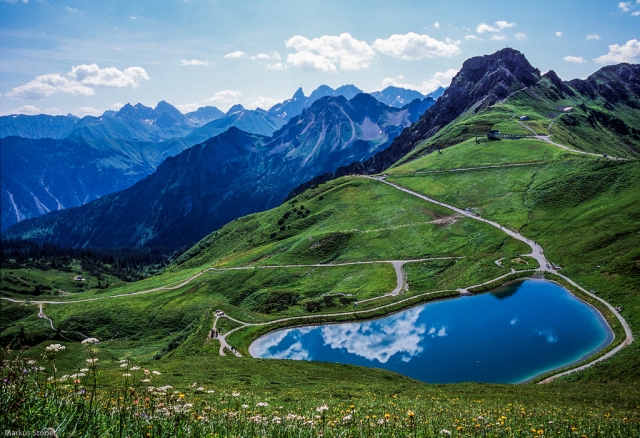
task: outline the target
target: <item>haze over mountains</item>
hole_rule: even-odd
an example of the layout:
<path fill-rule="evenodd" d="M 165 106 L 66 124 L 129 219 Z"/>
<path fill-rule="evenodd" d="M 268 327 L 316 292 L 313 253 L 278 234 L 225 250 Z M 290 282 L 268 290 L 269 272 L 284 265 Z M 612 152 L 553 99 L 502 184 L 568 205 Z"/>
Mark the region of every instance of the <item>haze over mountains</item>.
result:
<path fill-rule="evenodd" d="M 421 106 L 398 108 L 388 107 L 369 95 L 360 93 L 350 100 L 342 96 L 321 98 L 269 137 L 246 133 L 234 127 L 163 162 L 153 174 L 128 189 L 104 197 L 81 207 L 56 212 L 14 225 L 35 239 L 55 241 L 66 246 L 181 246 L 195 241 L 233 219 L 278 205 L 292 188 L 312 177 L 353 161 L 366 159 L 389 145 L 394 138 L 422 114 L 413 110 Z M 433 104 L 433 99 L 424 99 L 429 104 Z M 7 236 L 16 236 L 9 229 Z"/>
<path fill-rule="evenodd" d="M 81 119 L 75 116 L 15 115 L 0 117 L 0 133 L 2 149 L 2 230 L 25 218 L 36 217 L 47 212 L 82 205 L 106 194 L 127 188 L 153 172 L 164 159 L 235 127 L 249 133 L 270 136 L 294 116 L 320 98 L 328 96 L 345 96 L 350 99 L 362 91 L 350 85 L 334 89 L 322 85 L 307 98 L 300 88 L 292 98 L 265 111 L 261 109 L 249 110 L 235 104 L 225 113 L 210 105 L 184 115 L 171 105 L 162 100 L 154 109 L 140 104 L 123 106 L 119 111 L 107 111 L 100 117 L 88 116 Z M 410 112 L 423 111 L 431 100 L 414 103 Z M 396 88 L 397 95 L 416 92 Z"/>

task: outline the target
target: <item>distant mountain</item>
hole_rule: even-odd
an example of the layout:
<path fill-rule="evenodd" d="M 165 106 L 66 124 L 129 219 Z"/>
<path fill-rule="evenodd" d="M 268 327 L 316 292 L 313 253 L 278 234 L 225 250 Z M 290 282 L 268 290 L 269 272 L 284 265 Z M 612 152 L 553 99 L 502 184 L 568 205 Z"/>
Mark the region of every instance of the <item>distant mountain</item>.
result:
<path fill-rule="evenodd" d="M 334 90 L 330 86 L 322 85 L 313 91 L 309 97 L 305 97 L 303 90 L 300 88 L 295 92 L 292 98 L 285 101 L 270 108 L 268 112 L 271 116 L 283 119 L 287 121 L 296 116 L 301 114 L 303 109 L 309 107 L 316 101 L 321 98 L 331 96 L 344 96 L 348 101 L 363 91 L 352 85 L 344 85 Z"/>
<path fill-rule="evenodd" d="M 444 87 L 440 86 L 439 88 L 434 91 L 430 93 L 427 94 L 426 97 L 430 97 L 436 100 L 443 95 L 446 90 L 448 87 Z"/>
<path fill-rule="evenodd" d="M 292 188 L 312 177 L 355 160 L 364 160 L 387 147 L 396 136 L 418 116 L 412 116 L 408 107 L 401 109 L 386 106 L 368 94 L 359 94 L 349 101 L 343 96 L 322 98 L 291 120 L 270 138 L 243 132 L 234 127 L 163 162 L 154 173 L 128 189 L 105 196 L 84 206 L 52 213 L 16 224 L 4 233 L 4 238 L 32 239 L 55 242 L 64 246 L 181 246 L 198 240 L 220 226 L 238 217 L 278 205 Z"/>
<path fill-rule="evenodd" d="M 186 149 L 182 144 L 173 142 L 161 143 L 139 142 L 124 140 L 103 139 L 88 141 L 80 138 L 60 139 L 28 139 L 17 137 L 8 137 L 0 140 L 2 153 L 0 162 L 1 224 L 2 230 L 21 220 L 38 216 L 53 211 L 83 205 L 109 193 L 127 188 L 148 175 L 166 158 Z"/>
<path fill-rule="evenodd" d="M 247 110 L 241 105 L 233 105 L 223 117 L 216 119 L 197 129 L 186 136 L 186 140 L 194 143 L 198 143 L 222 133 L 232 127 L 235 127 L 243 131 L 254 134 L 269 136 L 284 125 L 285 120 L 272 116 L 265 111 L 260 109 L 254 110 Z"/>
<path fill-rule="evenodd" d="M 41 138 L 52 138 L 56 139 L 63 138 L 74 128 L 80 119 L 72 115 L 65 116 L 37 115 L 24 115 L 10 115 L 0 117 L 0 138 L 15 136 L 32 139 Z"/>
<path fill-rule="evenodd" d="M 90 139 L 107 138 L 157 142 L 187 135 L 197 128 L 224 115 L 221 111 L 214 107 L 205 107 L 185 115 L 165 101 L 160 101 L 154 110 L 139 103 L 135 105 L 127 104 L 118 111 L 107 111 L 101 116 L 87 116 L 81 119 L 72 115 L 60 116 L 36 115 L 38 116 L 14 115 L 0 117 L 0 138 L 15 136 L 26 138 L 51 138 L 58 139 L 70 137 L 79 137 Z"/>
<path fill-rule="evenodd" d="M 381 102 L 389 106 L 400 108 L 406 105 L 416 99 L 423 99 L 427 97 L 416 91 L 393 86 L 389 86 L 381 91 L 372 92 L 371 95 Z"/>
<path fill-rule="evenodd" d="M 207 106 L 199 108 L 195 111 L 191 112 L 185 114 L 188 120 L 196 126 L 202 126 L 211 121 L 224 117 L 225 113 L 213 106 Z"/>

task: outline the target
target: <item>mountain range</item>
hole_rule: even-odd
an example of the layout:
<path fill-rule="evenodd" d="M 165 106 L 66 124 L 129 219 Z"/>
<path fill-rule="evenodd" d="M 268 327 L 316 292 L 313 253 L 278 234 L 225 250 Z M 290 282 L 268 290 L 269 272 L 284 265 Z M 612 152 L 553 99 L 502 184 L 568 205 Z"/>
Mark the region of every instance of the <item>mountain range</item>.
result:
<path fill-rule="evenodd" d="M 233 126 L 221 134 L 165 160 L 155 172 L 128 189 L 105 196 L 84 206 L 50 213 L 41 217 L 20 222 L 6 231 L 5 238 L 24 237 L 37 240 L 57 242 L 65 246 L 181 246 L 195 241 L 233 219 L 278 205 L 291 189 L 306 180 L 333 168 L 357 160 L 365 160 L 375 153 L 386 148 L 397 135 L 419 117 L 424 109 L 434 103 L 433 99 L 418 100 L 402 108 L 389 107 L 367 94 L 361 93 L 349 100 L 342 96 L 321 98 L 269 137 L 246 133 Z"/>

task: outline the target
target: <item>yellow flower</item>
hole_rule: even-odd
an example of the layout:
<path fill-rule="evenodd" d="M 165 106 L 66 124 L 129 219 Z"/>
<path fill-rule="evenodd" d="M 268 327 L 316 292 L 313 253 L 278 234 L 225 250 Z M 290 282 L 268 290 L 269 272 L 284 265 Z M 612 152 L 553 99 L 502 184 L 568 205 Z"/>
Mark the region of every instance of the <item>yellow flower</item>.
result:
<path fill-rule="evenodd" d="M 407 414 L 408 417 L 413 418 L 415 415 L 413 411 L 409 410 Z"/>
<path fill-rule="evenodd" d="M 179 398 L 184 399 L 185 395 L 183 394 L 179 394 Z"/>
<path fill-rule="evenodd" d="M 391 417 L 390 414 L 387 413 L 383 416 L 388 419 Z"/>

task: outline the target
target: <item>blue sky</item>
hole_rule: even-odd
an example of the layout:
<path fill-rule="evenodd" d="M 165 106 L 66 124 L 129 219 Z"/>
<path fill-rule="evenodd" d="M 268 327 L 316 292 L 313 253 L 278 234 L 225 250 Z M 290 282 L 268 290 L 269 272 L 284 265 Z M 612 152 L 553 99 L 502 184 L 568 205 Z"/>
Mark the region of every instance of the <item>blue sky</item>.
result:
<path fill-rule="evenodd" d="M 447 84 L 468 57 L 489 54 L 507 46 L 520 50 L 540 71 L 555 70 L 563 79 L 584 78 L 604 65 L 622 62 L 640 63 L 640 0 L 485 1 L 427 0 L 366 1 L 306 0 L 155 0 L 106 0 L 102 1 L 0 0 L 0 114 L 20 113 L 75 114 L 98 114 L 130 102 L 153 106 L 164 99 L 184 112 L 210 104 L 225 110 L 236 102 L 251 108 L 265 108 L 290 97 L 301 86 L 307 95 L 322 83 L 334 87 L 351 83 L 368 92 L 393 84 L 426 92 Z"/>

